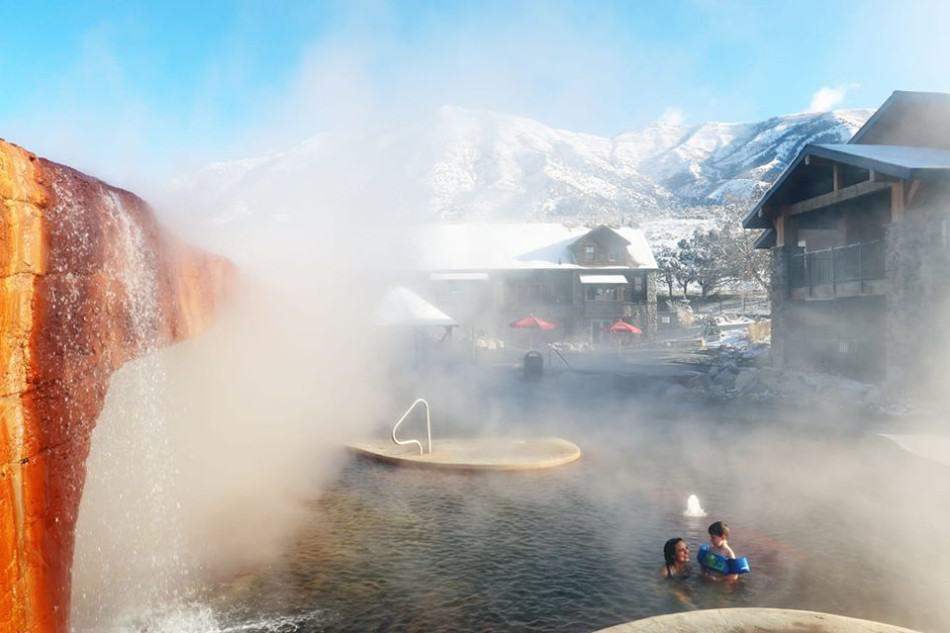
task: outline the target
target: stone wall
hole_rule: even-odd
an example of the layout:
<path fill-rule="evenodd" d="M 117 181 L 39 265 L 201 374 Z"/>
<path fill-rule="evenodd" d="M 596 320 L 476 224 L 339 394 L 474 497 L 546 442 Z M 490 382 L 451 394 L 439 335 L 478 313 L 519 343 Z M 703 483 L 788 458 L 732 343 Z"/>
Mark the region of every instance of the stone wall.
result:
<path fill-rule="evenodd" d="M 771 356 L 772 364 L 776 367 L 784 367 L 786 362 L 786 341 L 788 337 L 787 329 L 790 325 L 787 313 L 787 308 L 789 300 L 788 291 L 788 265 L 789 249 L 782 246 L 776 246 L 771 249 L 771 262 L 769 296 L 771 307 Z"/>
<path fill-rule="evenodd" d="M 950 283 L 950 198 L 946 191 L 922 191 L 916 205 L 908 210 L 900 221 L 889 225 L 886 240 L 886 266 L 890 291 L 887 298 L 886 335 L 888 368 L 887 381 L 897 386 L 916 384 L 933 373 L 944 370 L 946 362 L 940 352 L 947 350 L 947 319 L 950 315 L 950 306 L 947 301 Z"/>

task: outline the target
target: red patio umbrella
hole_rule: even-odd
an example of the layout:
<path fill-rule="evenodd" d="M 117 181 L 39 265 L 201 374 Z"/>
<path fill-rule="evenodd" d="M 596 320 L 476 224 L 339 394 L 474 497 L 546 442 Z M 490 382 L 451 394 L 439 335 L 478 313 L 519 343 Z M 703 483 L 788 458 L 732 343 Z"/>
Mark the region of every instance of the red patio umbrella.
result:
<path fill-rule="evenodd" d="M 550 331 L 556 328 L 554 324 L 529 314 L 529 315 L 520 319 L 510 323 L 510 327 L 519 329 L 540 330 Z M 529 348 L 534 348 L 534 335 L 532 331 L 529 338 Z"/>
<path fill-rule="evenodd" d="M 513 328 L 526 329 L 554 330 L 556 326 L 552 323 L 548 322 L 533 315 L 529 315 L 509 324 Z"/>
<path fill-rule="evenodd" d="M 609 331 L 615 333 L 619 333 L 642 334 L 642 331 L 637 327 L 622 320 L 618 320 L 609 327 Z"/>

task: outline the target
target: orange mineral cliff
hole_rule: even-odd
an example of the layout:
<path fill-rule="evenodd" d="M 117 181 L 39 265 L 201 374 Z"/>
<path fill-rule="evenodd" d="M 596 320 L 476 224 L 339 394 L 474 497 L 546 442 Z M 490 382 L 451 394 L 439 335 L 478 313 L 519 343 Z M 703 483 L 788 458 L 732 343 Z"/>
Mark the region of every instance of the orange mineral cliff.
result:
<path fill-rule="evenodd" d="M 185 246 L 161 229 L 150 209 L 139 197 L 0 140 L 0 451 L 0 633 L 64 633 L 69 630 L 71 568 L 75 528 L 92 431 L 101 410 L 112 373 L 127 360 L 200 332 L 209 322 L 232 283 L 234 272 L 229 260 Z"/>

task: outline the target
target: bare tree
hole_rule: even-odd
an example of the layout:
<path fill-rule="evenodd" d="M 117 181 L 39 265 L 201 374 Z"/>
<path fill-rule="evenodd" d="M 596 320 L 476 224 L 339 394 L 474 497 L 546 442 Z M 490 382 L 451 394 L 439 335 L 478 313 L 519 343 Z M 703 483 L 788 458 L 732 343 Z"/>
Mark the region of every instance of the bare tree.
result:
<path fill-rule="evenodd" d="M 741 219 L 747 209 L 739 205 L 726 205 L 726 218 L 724 222 L 722 232 L 724 253 L 727 260 L 725 266 L 728 271 L 728 276 L 736 281 L 747 283 L 753 283 L 764 291 L 768 291 L 770 280 L 770 252 L 766 249 L 756 249 L 754 244 L 758 234 L 742 228 Z"/>
<path fill-rule="evenodd" d="M 681 239 L 677 244 L 675 265 L 673 274 L 677 283 L 682 289 L 684 298 L 687 298 L 689 284 L 695 281 L 695 265 L 694 267 L 695 254 L 691 240 Z"/>
<path fill-rule="evenodd" d="M 688 265 L 691 269 L 693 279 L 700 287 L 703 298 L 714 291 L 725 281 L 729 278 L 727 247 L 727 241 L 723 239 L 721 231 L 713 229 L 705 232 L 696 230 L 688 242 Z"/>
<path fill-rule="evenodd" d="M 677 282 L 677 273 L 681 266 L 676 250 L 668 246 L 663 246 L 656 255 L 656 259 L 658 268 L 658 277 L 667 286 L 669 298 L 672 300 L 674 286 Z"/>

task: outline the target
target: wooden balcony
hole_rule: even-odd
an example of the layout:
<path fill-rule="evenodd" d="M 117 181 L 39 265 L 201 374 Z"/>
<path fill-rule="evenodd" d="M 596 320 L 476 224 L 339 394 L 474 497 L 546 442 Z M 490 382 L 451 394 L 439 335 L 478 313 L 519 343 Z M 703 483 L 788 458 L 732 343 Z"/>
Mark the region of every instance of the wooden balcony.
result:
<path fill-rule="evenodd" d="M 637 306 L 645 305 L 644 302 L 593 301 L 592 301 L 584 301 L 583 315 L 587 318 L 619 319 L 633 316 Z"/>
<path fill-rule="evenodd" d="M 788 280 L 791 299 L 818 300 L 857 296 L 881 295 L 887 292 L 885 261 L 885 242 L 873 241 L 820 250 L 791 254 L 788 265 Z"/>

